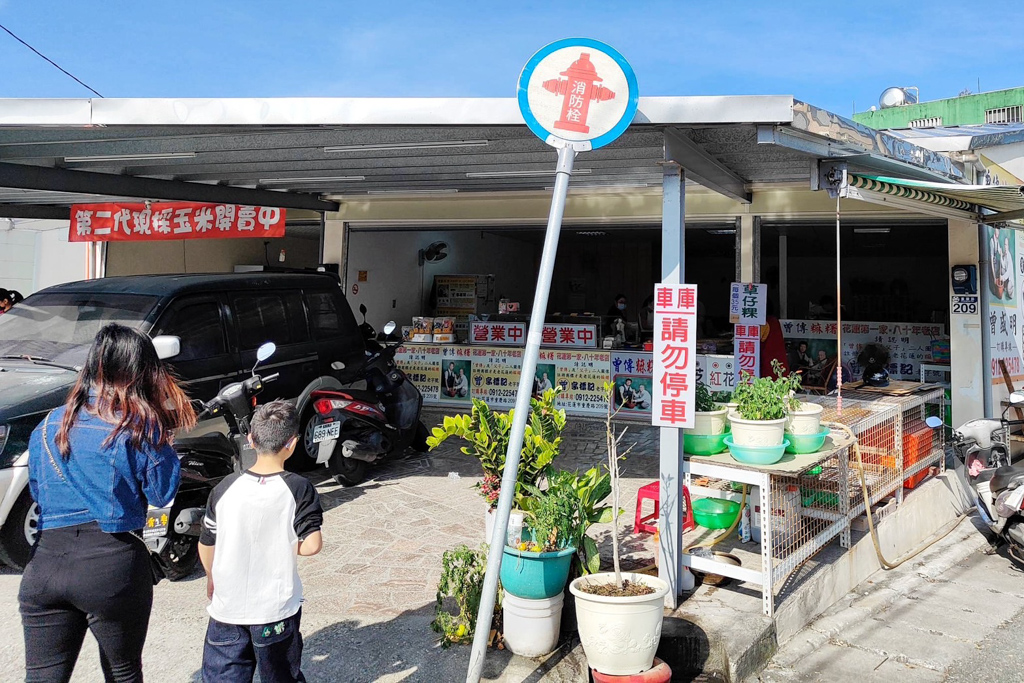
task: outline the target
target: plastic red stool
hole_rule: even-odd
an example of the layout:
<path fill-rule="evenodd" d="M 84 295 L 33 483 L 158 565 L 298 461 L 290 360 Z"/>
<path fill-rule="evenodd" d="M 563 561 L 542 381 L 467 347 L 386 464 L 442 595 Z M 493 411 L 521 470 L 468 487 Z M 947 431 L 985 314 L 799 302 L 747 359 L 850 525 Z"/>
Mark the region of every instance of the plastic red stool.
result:
<path fill-rule="evenodd" d="M 653 520 L 657 520 L 660 512 L 660 483 L 655 481 L 640 488 L 638 492 L 633 533 L 639 533 L 643 532 L 653 534 L 657 529 L 657 525 L 647 523 Z M 690 495 L 687 486 L 682 486 L 685 505 L 685 517 L 683 529 L 684 533 L 695 528 L 695 521 L 693 517 Z M 642 509 L 644 500 L 652 500 L 654 504 L 653 512 L 645 516 Z"/>
<path fill-rule="evenodd" d="M 667 683 L 671 681 L 672 673 L 670 667 L 662 660 L 655 658 L 651 669 L 641 673 L 628 675 L 617 675 L 603 674 L 591 668 L 591 673 L 595 683 Z"/>

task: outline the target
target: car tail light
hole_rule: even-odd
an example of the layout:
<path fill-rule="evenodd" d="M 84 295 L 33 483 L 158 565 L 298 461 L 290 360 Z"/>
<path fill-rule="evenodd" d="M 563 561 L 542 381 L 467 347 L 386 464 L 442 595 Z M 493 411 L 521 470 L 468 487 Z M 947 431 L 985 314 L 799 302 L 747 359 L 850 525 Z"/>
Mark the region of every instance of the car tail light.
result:
<path fill-rule="evenodd" d="M 338 399 L 320 399 L 314 402 L 314 408 L 317 413 L 321 415 L 326 415 L 335 410 L 339 410 L 348 407 L 351 403 L 351 401 Z"/>

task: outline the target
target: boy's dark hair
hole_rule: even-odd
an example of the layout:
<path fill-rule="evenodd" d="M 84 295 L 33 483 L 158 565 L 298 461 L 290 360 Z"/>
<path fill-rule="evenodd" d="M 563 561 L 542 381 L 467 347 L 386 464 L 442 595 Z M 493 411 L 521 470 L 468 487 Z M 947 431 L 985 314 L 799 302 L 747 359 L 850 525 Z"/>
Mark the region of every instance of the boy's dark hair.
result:
<path fill-rule="evenodd" d="M 299 426 L 298 416 L 295 407 L 289 402 L 281 400 L 276 400 L 258 407 L 255 412 L 251 422 L 250 433 L 253 443 L 258 454 L 275 454 L 284 449 L 288 442 L 297 435 Z"/>

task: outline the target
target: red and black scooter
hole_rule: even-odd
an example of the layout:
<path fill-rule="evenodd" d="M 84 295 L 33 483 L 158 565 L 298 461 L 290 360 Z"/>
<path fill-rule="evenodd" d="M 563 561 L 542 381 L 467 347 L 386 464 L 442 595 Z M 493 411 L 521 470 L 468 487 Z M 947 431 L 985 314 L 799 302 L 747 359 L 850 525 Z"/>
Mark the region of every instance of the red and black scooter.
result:
<path fill-rule="evenodd" d="M 372 327 L 365 323 L 365 307 L 362 307 L 367 348 L 365 361 L 359 372 L 366 385 L 365 389 L 344 387 L 329 378 L 323 378 L 320 387 L 308 387 L 302 400 L 311 402 L 315 413 L 303 435 L 308 453 L 315 456 L 317 464 L 326 465 L 335 480 L 343 486 L 357 485 L 365 479 L 368 466 L 401 453 L 409 446 L 420 452 L 426 452 L 427 429 L 420 420 L 423 396 L 393 360 L 401 340 L 389 343 L 387 339 L 396 328 L 393 321 L 384 326 L 385 342 L 380 344 Z M 344 369 L 343 365 L 336 363 L 332 366 L 336 370 Z"/>

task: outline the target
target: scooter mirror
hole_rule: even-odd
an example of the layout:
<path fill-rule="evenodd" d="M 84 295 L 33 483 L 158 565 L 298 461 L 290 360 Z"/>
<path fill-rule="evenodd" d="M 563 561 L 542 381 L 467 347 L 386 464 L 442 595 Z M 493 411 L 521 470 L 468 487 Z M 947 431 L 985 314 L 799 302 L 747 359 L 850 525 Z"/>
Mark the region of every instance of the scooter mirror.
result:
<path fill-rule="evenodd" d="M 1009 399 L 1009 403 L 1013 405 L 1018 405 L 1024 403 L 1024 392 L 1020 391 L 1015 391 L 1010 394 Z"/>
<path fill-rule="evenodd" d="M 394 332 L 396 328 L 396 324 L 394 321 L 390 321 L 383 326 L 383 331 L 385 335 L 389 335 Z"/>
<path fill-rule="evenodd" d="M 335 361 L 331 363 L 331 368 L 338 371 L 345 369 L 346 366 L 344 362 L 339 361 Z"/>
<path fill-rule="evenodd" d="M 359 309 L 360 313 L 365 317 L 365 316 L 367 312 L 367 308 L 364 304 L 360 304 Z"/>
<path fill-rule="evenodd" d="M 943 421 L 939 418 L 935 416 L 930 417 L 926 418 L 925 422 L 928 427 L 933 429 L 938 428 L 943 426 Z"/>
<path fill-rule="evenodd" d="M 271 357 L 276 352 L 276 344 L 273 342 L 266 342 L 257 349 L 257 361 L 262 362 Z"/>
<path fill-rule="evenodd" d="M 176 357 L 180 352 L 180 338 L 176 336 L 166 335 L 160 335 L 152 339 L 158 358 L 164 360 Z"/>

